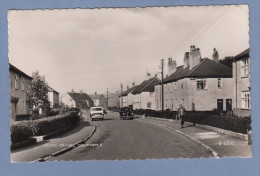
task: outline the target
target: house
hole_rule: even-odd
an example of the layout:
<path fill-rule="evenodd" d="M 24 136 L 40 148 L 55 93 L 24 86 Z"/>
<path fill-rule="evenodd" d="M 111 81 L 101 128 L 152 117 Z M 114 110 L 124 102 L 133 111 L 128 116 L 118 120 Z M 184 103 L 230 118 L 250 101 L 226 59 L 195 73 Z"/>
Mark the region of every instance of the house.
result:
<path fill-rule="evenodd" d="M 244 51 L 232 58 L 233 62 L 232 64 L 233 72 L 233 101 L 234 106 L 233 111 L 234 115 L 236 115 L 240 117 L 249 117 L 251 113 L 250 111 L 251 107 L 250 98 L 250 64 L 249 49 L 247 49 Z"/>
<path fill-rule="evenodd" d="M 72 91 L 65 94 L 61 97 L 61 101 L 65 104 L 72 108 L 84 109 L 88 109 L 94 106 L 94 102 L 93 101 L 87 94 L 82 92 L 82 91 L 79 93 L 75 93 L 72 89 Z"/>
<path fill-rule="evenodd" d="M 114 108 L 119 108 L 120 106 L 120 93 L 118 92 L 114 92 L 116 93 L 109 93 L 108 96 L 108 108 L 111 108 L 109 109 Z"/>
<path fill-rule="evenodd" d="M 210 111 L 214 109 L 218 109 L 222 111 L 232 111 L 232 69 L 222 64 L 218 63 L 218 53 L 216 49 L 213 50 L 213 59 L 201 59 L 200 49 L 195 47 L 193 44 L 190 48 L 190 52 L 186 52 L 184 55 L 184 65 L 177 67 L 171 59 L 168 60 L 168 66 L 172 67 L 168 77 L 163 79 L 164 89 L 164 109 L 178 110 L 177 109 L 181 103 L 187 111 Z M 156 110 L 162 110 L 162 88 L 161 84 L 157 84 L 155 87 L 156 96 L 155 94 Z"/>
<path fill-rule="evenodd" d="M 50 103 L 50 107 L 53 108 L 57 108 L 59 105 L 59 92 L 58 92 L 49 86 L 48 87 L 48 98 Z"/>
<path fill-rule="evenodd" d="M 160 81 L 157 77 L 157 76 L 154 77 L 149 79 L 142 82 L 140 85 L 136 86 L 135 91 L 134 89 L 131 93 L 135 96 L 133 96 L 133 109 L 149 109 L 154 110 L 155 108 L 155 85 L 159 83 Z"/>
<path fill-rule="evenodd" d="M 27 103 L 26 92 L 27 89 L 32 79 L 33 78 L 29 76 L 22 71 L 17 68 L 11 64 L 9 64 L 9 81 L 10 101 L 10 117 L 13 121 L 14 120 L 16 119 L 16 115 L 25 114 L 31 113 L 30 112 L 29 107 Z"/>
<path fill-rule="evenodd" d="M 133 106 L 134 99 L 134 95 L 132 93 L 136 88 L 136 86 L 132 86 L 134 87 L 129 88 L 125 91 L 122 93 L 122 95 L 123 107 L 128 106 Z"/>
<path fill-rule="evenodd" d="M 93 101 L 94 102 L 94 106 L 99 106 L 105 108 L 107 107 L 107 100 L 103 94 L 99 94 L 95 93 L 94 95 L 90 95 L 90 97 Z"/>

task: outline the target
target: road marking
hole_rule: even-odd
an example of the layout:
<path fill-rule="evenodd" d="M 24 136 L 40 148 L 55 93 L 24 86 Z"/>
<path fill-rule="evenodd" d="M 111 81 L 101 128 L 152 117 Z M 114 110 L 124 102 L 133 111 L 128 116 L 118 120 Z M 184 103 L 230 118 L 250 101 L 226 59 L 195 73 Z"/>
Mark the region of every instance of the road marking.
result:
<path fill-rule="evenodd" d="M 220 156 L 214 149 L 198 140 L 197 139 L 186 134 L 180 131 L 166 125 L 159 124 L 157 123 L 149 122 L 142 120 L 138 119 L 136 120 L 141 121 L 145 123 L 148 123 L 159 126 L 164 127 L 171 130 L 176 132 L 181 135 L 182 135 L 191 140 L 197 143 L 205 148 L 210 151 L 215 158 L 220 158 Z"/>
<path fill-rule="evenodd" d="M 193 135 L 197 138 L 202 139 L 212 139 L 220 137 L 220 134 L 216 132 L 202 132 L 200 133 L 196 133 Z"/>

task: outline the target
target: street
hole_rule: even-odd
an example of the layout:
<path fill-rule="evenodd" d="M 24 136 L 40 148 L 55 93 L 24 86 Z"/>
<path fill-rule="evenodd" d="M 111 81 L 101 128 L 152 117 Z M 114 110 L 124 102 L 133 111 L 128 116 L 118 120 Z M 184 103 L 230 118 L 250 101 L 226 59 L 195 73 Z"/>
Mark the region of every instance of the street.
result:
<path fill-rule="evenodd" d="M 149 118 L 143 118 L 140 116 L 135 116 L 134 120 L 120 120 L 118 112 L 109 112 L 105 116 L 105 120 L 97 120 L 92 123 L 87 112 L 84 112 L 79 126 L 75 129 L 61 136 L 24 148 L 12 152 L 11 156 L 12 162 L 34 161 L 42 157 L 49 155 L 66 148 L 80 141 L 90 135 L 96 125 L 96 131 L 86 142 L 68 151 L 57 156 L 52 156 L 45 159 L 45 161 L 51 161 L 62 160 L 66 161 L 101 160 L 113 160 L 146 159 L 188 158 L 204 158 L 215 157 L 211 149 L 217 153 L 221 157 L 251 157 L 252 153 L 251 145 L 247 145 L 247 141 L 231 136 L 211 131 L 197 127 L 185 124 L 183 129 L 180 129 L 179 123 L 168 120 Z M 202 145 L 190 138 L 197 140 L 203 143 Z M 179 134 L 179 132 L 184 134 Z"/>
<path fill-rule="evenodd" d="M 66 153 L 59 156 L 50 158 L 49 161 L 60 160 L 116 160 L 139 159 L 151 159 L 174 158 L 189 158 L 210 157 L 214 156 L 206 149 L 183 136 L 180 135 L 171 130 L 149 124 L 143 123 L 137 119 L 131 120 L 120 120 L 118 114 L 118 113 L 111 112 L 105 116 L 105 121 L 94 121 L 97 128 L 96 133 L 87 141 L 85 145 L 80 146 Z"/>

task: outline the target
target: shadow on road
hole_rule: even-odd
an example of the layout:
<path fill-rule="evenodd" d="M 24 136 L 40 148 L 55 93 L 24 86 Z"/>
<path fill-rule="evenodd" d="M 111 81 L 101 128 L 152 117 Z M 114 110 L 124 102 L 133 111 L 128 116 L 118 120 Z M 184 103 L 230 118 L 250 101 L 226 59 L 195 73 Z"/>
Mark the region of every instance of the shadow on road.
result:
<path fill-rule="evenodd" d="M 183 126 L 183 128 L 194 127 L 194 125 L 186 125 L 188 126 Z"/>

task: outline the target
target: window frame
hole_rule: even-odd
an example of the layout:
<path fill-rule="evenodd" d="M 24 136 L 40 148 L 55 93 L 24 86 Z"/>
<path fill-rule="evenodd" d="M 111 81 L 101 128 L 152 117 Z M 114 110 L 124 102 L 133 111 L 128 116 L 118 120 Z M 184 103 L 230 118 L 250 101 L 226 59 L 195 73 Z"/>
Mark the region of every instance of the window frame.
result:
<path fill-rule="evenodd" d="M 223 87 L 223 82 L 222 78 L 218 78 L 217 83 L 217 87 L 218 89 L 222 89 Z M 219 84 L 219 79 L 220 81 L 220 87 Z"/>
<path fill-rule="evenodd" d="M 207 79 L 205 78 L 201 78 L 196 80 L 196 84 L 197 90 L 208 90 L 207 81 Z M 202 88 L 199 88 L 198 84 L 200 83 L 198 82 L 202 83 Z"/>

